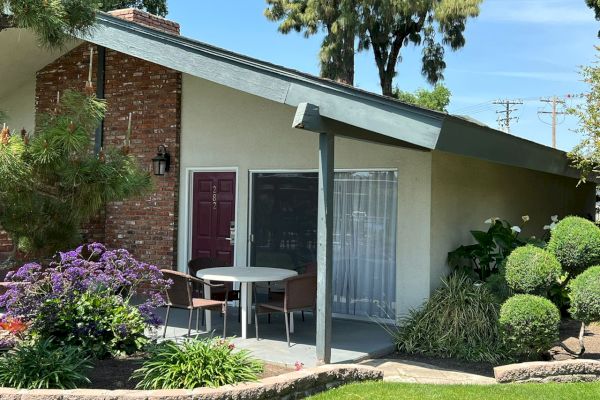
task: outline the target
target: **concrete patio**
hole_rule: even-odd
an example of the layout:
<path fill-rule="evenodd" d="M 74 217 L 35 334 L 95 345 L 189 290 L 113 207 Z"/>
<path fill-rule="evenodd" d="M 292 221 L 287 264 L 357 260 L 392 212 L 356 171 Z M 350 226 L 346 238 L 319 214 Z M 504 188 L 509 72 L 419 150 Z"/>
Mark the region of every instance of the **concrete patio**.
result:
<path fill-rule="evenodd" d="M 290 336 L 291 346 L 286 345 L 285 327 L 282 314 L 273 314 L 269 325 L 266 314 L 259 316 L 259 341 L 255 337 L 255 328 L 253 324 L 248 327 L 248 339 L 235 338 L 240 335 L 241 328 L 238 320 L 236 307 L 230 307 L 227 324 L 227 334 L 237 347 L 250 350 L 254 357 L 270 362 L 292 366 L 299 361 L 306 367 L 312 367 L 317 365 L 315 341 L 315 319 L 311 312 L 305 312 L 305 321 L 303 322 L 300 313 L 295 313 L 295 332 Z M 385 355 L 393 351 L 393 344 L 389 335 L 382 326 L 376 323 L 342 319 L 333 319 L 332 348 L 332 363 L 354 363 L 366 359 Z M 166 339 L 184 339 L 187 335 L 188 311 L 172 308 L 166 335 Z M 221 335 L 223 319 L 214 311 L 212 317 L 213 332 L 206 332 L 201 325 L 199 333 L 195 331 L 196 316 L 193 317 L 192 330 L 191 336 L 209 337 Z M 164 319 L 165 309 L 161 309 L 159 315 Z M 162 334 L 162 327 L 158 333 L 160 338 Z"/>

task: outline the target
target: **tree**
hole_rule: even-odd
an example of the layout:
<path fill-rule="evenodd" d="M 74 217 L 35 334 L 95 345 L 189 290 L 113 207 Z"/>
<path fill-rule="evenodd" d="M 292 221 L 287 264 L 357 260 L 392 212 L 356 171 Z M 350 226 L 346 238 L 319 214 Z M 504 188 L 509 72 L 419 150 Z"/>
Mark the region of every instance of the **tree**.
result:
<path fill-rule="evenodd" d="M 339 0 L 335 1 L 319 0 L 266 0 L 270 7 L 265 12 L 269 19 L 281 22 L 279 29 L 283 34 L 295 30 L 309 36 L 323 29 L 326 33 L 321 49 L 321 67 L 322 75 L 328 78 L 342 80 L 354 69 L 353 57 L 341 57 L 356 51 L 372 50 L 378 72 L 382 93 L 387 96 L 393 96 L 393 80 L 396 75 L 397 64 L 401 61 L 401 49 L 408 45 L 423 46 L 422 71 L 428 82 L 434 84 L 443 79 L 445 46 L 449 46 L 453 51 L 465 46 L 464 31 L 468 17 L 476 17 L 479 13 L 479 6 L 483 0 Z M 335 68 L 331 72 L 332 57 L 336 58 Z M 331 74 L 323 74 L 324 69 Z"/>
<path fill-rule="evenodd" d="M 436 84 L 432 90 L 429 90 L 421 88 L 414 93 L 403 91 L 396 87 L 393 92 L 393 97 L 397 98 L 397 99 L 406 103 L 422 107 L 429 109 L 443 112 L 447 112 L 447 106 L 449 105 L 451 93 L 449 89 L 442 84 Z"/>
<path fill-rule="evenodd" d="M 95 22 L 95 12 L 99 9 L 100 3 L 96 0 L 0 0 L 0 31 L 11 28 L 20 28 L 32 30 L 37 36 L 40 43 L 48 47 L 59 47 L 71 36 L 89 32 Z"/>
<path fill-rule="evenodd" d="M 118 8 L 131 7 L 143 8 L 152 13 L 163 16 L 167 13 L 166 0 L 36 0 L 0 0 L 0 31 L 11 28 L 20 28 L 32 30 L 36 35 L 41 44 L 47 47 L 60 47 L 68 38 L 88 33 L 94 27 L 96 11 L 101 10 L 106 11 Z"/>
<path fill-rule="evenodd" d="M 580 181 L 585 182 L 590 175 L 598 176 L 600 173 L 600 68 L 599 64 L 600 60 L 600 55 L 596 54 L 597 61 L 592 65 L 582 68 L 581 73 L 584 81 L 588 83 L 590 87 L 589 92 L 585 94 L 583 103 L 569 109 L 568 112 L 572 115 L 576 116 L 578 120 L 578 128 L 574 130 L 583 137 L 581 142 L 573 148 L 569 155 L 572 165 L 576 168 L 580 170 Z M 600 47 L 596 47 L 596 51 L 600 51 Z"/>
<path fill-rule="evenodd" d="M 278 30 L 285 35 L 292 31 L 303 32 L 306 38 L 317 33 L 322 29 L 326 31 L 319 54 L 320 62 L 320 76 L 351 85 L 354 85 L 354 65 L 356 25 L 356 10 L 358 0 L 266 0 L 268 7 L 265 11 L 265 16 L 272 21 L 281 21 Z"/>
<path fill-rule="evenodd" d="M 151 188 L 150 175 L 141 169 L 134 157 L 128 154 L 127 147 L 122 150 L 110 149 L 97 155 L 93 153 L 92 135 L 105 112 L 105 103 L 93 96 L 73 91 L 65 91 L 56 110 L 49 114 L 40 116 L 36 132 L 31 138 L 27 132 L 12 132 L 5 126 L 0 135 L 0 225 L 16 243 L 19 250 L 34 256 L 47 256 L 76 244 L 80 239 L 79 231 L 82 224 L 94 216 L 109 202 L 122 200 L 143 194 Z"/>
<path fill-rule="evenodd" d="M 167 4 L 167 0 L 102 0 L 100 8 L 103 11 L 109 11 L 118 9 L 129 8 L 136 8 L 144 10 L 152 14 L 164 17 L 167 15 L 168 11 Z"/>
<path fill-rule="evenodd" d="M 588 7 L 595 11 L 595 18 L 600 21 L 600 0 L 585 0 Z M 600 32 L 599 30 L 598 37 L 600 37 Z"/>

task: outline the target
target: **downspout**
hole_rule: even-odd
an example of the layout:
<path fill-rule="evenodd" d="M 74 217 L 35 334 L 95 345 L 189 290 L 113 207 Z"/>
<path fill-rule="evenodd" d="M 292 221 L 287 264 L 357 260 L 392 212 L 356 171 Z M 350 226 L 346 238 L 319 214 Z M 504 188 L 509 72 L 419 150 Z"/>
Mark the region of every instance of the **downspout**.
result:
<path fill-rule="evenodd" d="M 106 48 L 102 46 L 97 46 L 98 57 L 97 68 L 97 72 L 96 97 L 99 99 L 105 99 L 105 77 L 106 55 Z M 95 154 L 99 154 L 102 147 L 103 147 L 104 133 L 104 117 L 100 122 L 100 124 L 97 128 L 95 134 Z"/>

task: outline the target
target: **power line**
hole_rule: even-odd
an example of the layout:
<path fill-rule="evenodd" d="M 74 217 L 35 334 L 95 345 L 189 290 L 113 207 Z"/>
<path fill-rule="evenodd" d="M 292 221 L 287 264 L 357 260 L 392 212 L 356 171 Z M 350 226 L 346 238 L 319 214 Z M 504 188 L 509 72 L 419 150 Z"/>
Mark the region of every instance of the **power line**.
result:
<path fill-rule="evenodd" d="M 512 113 L 518 110 L 518 108 L 512 106 L 522 105 L 524 101 L 518 100 L 497 100 L 492 103 L 495 104 L 504 106 L 503 110 L 497 111 L 496 112 L 498 116 L 497 120 L 500 128 L 504 130 L 506 133 L 510 133 L 510 129 L 511 121 L 518 122 L 518 117 L 511 116 Z"/>
<path fill-rule="evenodd" d="M 538 111 L 538 115 L 550 114 L 552 116 L 552 120 L 551 124 L 552 128 L 552 147 L 556 149 L 556 139 L 557 117 L 559 115 L 564 115 L 568 114 L 564 111 L 558 111 L 557 109 L 558 105 L 565 106 L 565 101 L 560 99 L 556 96 L 552 96 L 551 98 L 540 99 L 541 102 L 548 103 L 552 106 L 552 111 Z"/>

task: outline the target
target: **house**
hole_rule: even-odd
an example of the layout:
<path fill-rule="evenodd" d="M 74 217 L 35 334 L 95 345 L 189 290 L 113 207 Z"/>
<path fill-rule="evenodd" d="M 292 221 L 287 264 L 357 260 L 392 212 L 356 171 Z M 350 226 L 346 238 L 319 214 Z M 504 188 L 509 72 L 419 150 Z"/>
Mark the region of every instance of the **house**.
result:
<path fill-rule="evenodd" d="M 132 114 L 131 152 L 148 168 L 159 146 L 165 146 L 171 158 L 170 170 L 155 179 L 156 191 L 146 198 L 110 204 L 102 215 L 85 229 L 87 238 L 130 249 L 137 257 L 157 265 L 185 270 L 189 259 L 201 256 L 217 257 L 239 266 L 272 266 L 300 269 L 317 262 L 319 271 L 317 350 L 321 360 L 328 361 L 331 317 L 369 319 L 375 317 L 394 319 L 422 303 L 447 272 L 447 252 L 469 241 L 469 229 L 484 228 L 483 221 L 495 215 L 519 223 L 522 215 L 530 215 L 530 231 L 537 233 L 552 215 L 594 215 L 595 184 L 577 185 L 578 173 L 570 168 L 565 153 L 455 116 L 415 107 L 362 90 L 240 55 L 180 36 L 178 24 L 130 8 L 98 16 L 98 29 L 54 53 L 38 47 L 31 33 L 14 29 L 0 32 L 0 45 L 6 57 L 0 58 L 0 108 L 8 111 L 12 128 L 34 130 L 36 114 L 54 108 L 57 93 L 68 88 L 84 89 L 91 54 L 93 77 L 99 96 L 108 99 L 108 113 L 96 137 L 96 146 L 121 146 Z M 10 246 L 5 237 L 0 245 Z"/>

